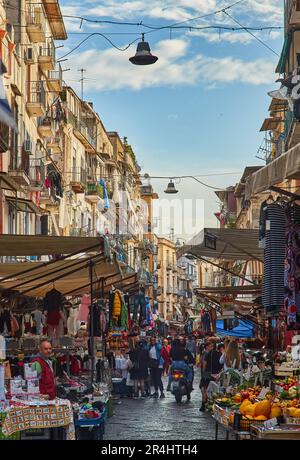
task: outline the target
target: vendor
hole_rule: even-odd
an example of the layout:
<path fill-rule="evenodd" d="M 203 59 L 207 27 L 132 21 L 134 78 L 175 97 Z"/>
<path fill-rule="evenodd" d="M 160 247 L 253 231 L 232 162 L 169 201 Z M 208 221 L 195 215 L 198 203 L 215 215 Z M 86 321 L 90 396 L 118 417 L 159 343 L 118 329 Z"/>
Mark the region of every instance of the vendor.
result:
<path fill-rule="evenodd" d="M 56 398 L 56 387 L 54 373 L 51 359 L 50 358 L 52 354 L 52 344 L 47 340 L 45 339 L 40 342 L 39 350 L 39 354 L 32 361 L 34 364 L 34 370 L 36 370 L 39 378 L 39 383 L 40 391 L 41 395 L 44 395 L 45 399 L 49 399 L 52 400 Z"/>

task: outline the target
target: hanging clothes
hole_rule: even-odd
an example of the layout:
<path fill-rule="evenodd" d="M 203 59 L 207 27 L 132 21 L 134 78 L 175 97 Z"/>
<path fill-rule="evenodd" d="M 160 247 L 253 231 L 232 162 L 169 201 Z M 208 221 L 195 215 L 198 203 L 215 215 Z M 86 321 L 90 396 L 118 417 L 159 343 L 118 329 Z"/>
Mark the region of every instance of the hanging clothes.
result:
<path fill-rule="evenodd" d="M 43 323 L 44 321 L 44 316 L 41 310 L 37 309 L 32 312 L 32 319 L 34 320 L 35 324 L 35 333 L 38 335 L 42 334 Z"/>
<path fill-rule="evenodd" d="M 101 309 L 97 304 L 93 304 L 92 308 L 92 310 L 90 306 L 89 325 L 89 335 L 92 336 L 97 337 L 101 337 L 102 335 L 100 319 Z M 92 335 L 91 328 L 91 320 L 93 320 L 93 333 Z M 92 318 L 91 316 L 92 313 Z"/>
<path fill-rule="evenodd" d="M 269 315 L 276 315 L 283 308 L 285 295 L 284 284 L 285 249 L 285 238 L 286 218 L 284 208 L 278 203 L 267 204 L 264 214 L 265 223 L 264 224 L 266 229 L 265 234 L 264 269 L 262 292 L 262 300 L 264 308 Z"/>
<path fill-rule="evenodd" d="M 54 311 L 58 311 L 61 309 L 63 301 L 63 294 L 54 288 L 53 289 L 46 293 L 46 295 L 44 299 L 44 309 L 48 312 Z"/>
<path fill-rule="evenodd" d="M 80 327 L 80 321 L 78 321 L 78 317 L 79 309 L 75 307 L 71 307 L 70 309 L 69 307 L 69 315 L 67 321 L 67 326 L 68 334 L 72 336 L 76 336 L 78 331 Z"/>
<path fill-rule="evenodd" d="M 287 325 L 289 329 L 297 329 L 300 325 L 300 206 L 290 202 L 286 207 L 287 228 L 286 229 L 286 256 L 285 261 L 284 282 L 286 294 L 284 305 L 284 312 L 287 316 Z"/>
<path fill-rule="evenodd" d="M 89 310 L 89 308 L 91 304 L 91 296 L 87 294 L 84 294 L 81 300 L 81 302 L 77 318 L 78 320 L 86 323 L 88 322 Z"/>

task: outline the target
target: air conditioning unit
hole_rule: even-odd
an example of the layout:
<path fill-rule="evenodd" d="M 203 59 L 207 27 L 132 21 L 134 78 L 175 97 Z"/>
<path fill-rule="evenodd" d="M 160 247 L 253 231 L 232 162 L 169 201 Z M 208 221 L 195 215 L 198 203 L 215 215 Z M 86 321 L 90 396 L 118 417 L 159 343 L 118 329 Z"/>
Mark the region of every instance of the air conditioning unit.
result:
<path fill-rule="evenodd" d="M 26 51 L 25 49 L 25 62 L 28 64 L 33 64 L 34 62 L 34 58 L 33 47 L 28 47 Z"/>
<path fill-rule="evenodd" d="M 32 153 L 32 147 L 33 149 L 32 140 L 30 139 L 26 139 L 24 142 L 24 148 L 25 152 L 30 153 Z"/>

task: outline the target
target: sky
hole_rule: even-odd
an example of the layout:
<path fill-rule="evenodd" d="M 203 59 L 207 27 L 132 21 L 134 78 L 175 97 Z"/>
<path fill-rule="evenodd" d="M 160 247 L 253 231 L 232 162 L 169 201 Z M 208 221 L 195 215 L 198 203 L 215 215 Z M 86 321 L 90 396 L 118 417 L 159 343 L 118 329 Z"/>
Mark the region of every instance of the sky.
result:
<path fill-rule="evenodd" d="M 271 101 L 266 92 L 279 87 L 275 71 L 283 41 L 283 0 L 244 0 L 224 12 L 205 16 L 233 4 L 234 0 L 107 0 L 60 0 L 69 38 L 57 51 L 58 57 L 67 60 L 62 62 L 66 82 L 80 94 L 80 68 L 85 68 L 84 99 L 92 102 L 108 131 L 118 131 L 120 137 L 127 137 L 135 152 L 143 173 L 158 176 L 194 175 L 210 186 L 222 189 L 237 183 L 245 167 L 265 164 L 256 155 L 264 136 L 259 131 Z M 167 236 L 169 227 L 174 227 L 175 236 L 187 239 L 203 227 L 214 227 L 218 225 L 214 214 L 220 207 L 214 190 L 203 186 L 192 179 L 175 180 L 179 193 L 175 196 L 177 200 L 194 200 L 203 201 L 204 217 L 191 211 L 165 222 L 163 227 L 156 231 Z M 89 33 L 105 34 L 116 46 L 123 49 L 131 42 L 140 38 L 143 31 L 153 54 L 160 58 L 155 65 L 142 67 L 132 65 L 128 59 L 135 54 L 137 42 L 133 44 L 125 51 L 116 50 L 101 34 L 87 38 Z M 208 26 L 239 27 L 235 21 L 245 27 L 277 27 L 272 30 L 252 32 L 256 39 L 245 30 L 239 31 L 212 29 L 172 29 L 152 30 L 140 24 L 160 27 L 175 24 L 200 28 Z M 150 181 L 162 200 L 170 196 L 163 194 L 169 180 L 154 180 Z M 78 16 L 93 20 L 118 22 L 123 24 L 113 24 L 89 22 L 66 16 Z M 85 37 L 86 42 L 73 50 Z"/>

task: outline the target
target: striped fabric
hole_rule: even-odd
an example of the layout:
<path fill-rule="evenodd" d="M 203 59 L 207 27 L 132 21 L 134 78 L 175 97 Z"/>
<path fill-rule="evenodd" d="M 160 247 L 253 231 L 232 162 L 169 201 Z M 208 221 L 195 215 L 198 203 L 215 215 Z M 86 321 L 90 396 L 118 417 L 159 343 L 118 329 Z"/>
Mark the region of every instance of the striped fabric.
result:
<path fill-rule="evenodd" d="M 276 314 L 283 309 L 285 293 L 284 280 L 285 254 L 285 242 L 286 218 L 285 209 L 279 204 L 273 203 L 271 204 L 264 204 L 267 208 L 265 212 L 265 224 L 266 228 L 265 235 L 265 250 L 264 255 L 265 265 L 263 281 L 262 297 L 263 305 L 269 315 Z"/>

